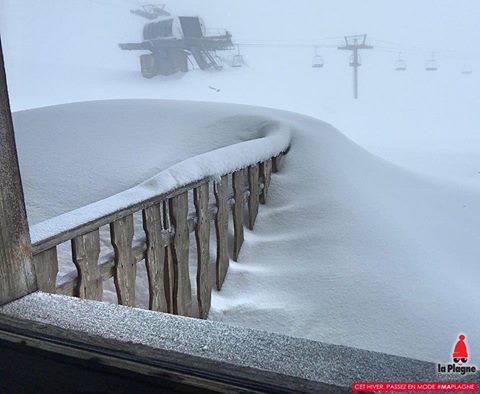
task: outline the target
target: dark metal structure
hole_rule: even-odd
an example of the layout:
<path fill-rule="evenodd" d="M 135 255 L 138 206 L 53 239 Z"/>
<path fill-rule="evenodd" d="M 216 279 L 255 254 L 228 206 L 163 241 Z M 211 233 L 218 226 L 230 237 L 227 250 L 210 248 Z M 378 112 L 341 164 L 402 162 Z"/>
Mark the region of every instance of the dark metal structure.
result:
<path fill-rule="evenodd" d="M 146 78 L 152 78 L 157 75 L 169 75 L 179 72 L 187 72 L 189 68 L 189 55 L 194 58 L 200 69 L 205 70 L 212 69 L 221 70 L 222 66 L 216 55 L 216 51 L 233 49 L 232 35 L 226 30 L 224 34 L 216 35 L 207 35 L 203 20 L 199 17 L 184 16 L 176 17 L 170 16 L 162 7 L 150 5 L 139 10 L 132 10 L 131 12 L 153 21 L 146 24 L 143 30 L 143 41 L 139 43 L 124 43 L 118 44 L 122 50 L 134 50 L 151 52 L 140 55 L 141 74 Z"/>
<path fill-rule="evenodd" d="M 352 51 L 352 54 L 350 62 L 350 66 L 353 67 L 354 73 L 354 98 L 357 99 L 358 97 L 358 69 L 361 65 L 361 62 L 359 54 L 359 50 L 366 49 L 373 49 L 373 46 L 367 44 L 366 41 L 367 35 L 365 34 L 363 35 L 345 36 L 345 45 L 337 48 L 340 50 L 347 50 Z"/>

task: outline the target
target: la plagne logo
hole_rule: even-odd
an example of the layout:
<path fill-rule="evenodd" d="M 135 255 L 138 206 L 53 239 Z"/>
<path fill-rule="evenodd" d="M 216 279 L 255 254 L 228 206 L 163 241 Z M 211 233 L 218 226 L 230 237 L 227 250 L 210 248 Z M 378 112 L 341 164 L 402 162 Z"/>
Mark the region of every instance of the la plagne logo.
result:
<path fill-rule="evenodd" d="M 453 362 L 445 365 L 439 363 L 437 367 L 437 372 L 443 374 L 457 374 L 464 375 L 474 373 L 478 370 L 477 366 L 468 364 L 469 358 L 468 347 L 466 341 L 466 335 L 460 334 L 453 348 L 452 357 Z"/>

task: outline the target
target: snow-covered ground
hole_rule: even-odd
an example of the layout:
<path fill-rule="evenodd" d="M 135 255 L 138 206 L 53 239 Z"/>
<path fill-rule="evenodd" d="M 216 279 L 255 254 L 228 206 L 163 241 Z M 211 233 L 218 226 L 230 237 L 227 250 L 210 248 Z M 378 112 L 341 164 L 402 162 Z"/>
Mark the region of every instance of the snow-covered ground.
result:
<path fill-rule="evenodd" d="M 75 208 L 102 196 L 108 186 L 108 194 L 123 190 L 128 185 L 115 179 L 143 180 L 168 165 L 177 153 L 160 148 L 173 129 L 179 141 L 189 139 L 182 153 L 198 154 L 203 150 L 199 142 L 207 136 L 221 144 L 256 137 L 256 131 L 268 122 L 274 122 L 292 130 L 292 147 L 281 173 L 274 175 L 269 203 L 261 209 L 255 232 L 246 231 L 246 240 L 238 263 L 231 262 L 225 288 L 213 295 L 211 319 L 341 344 L 435 361 L 448 356 L 449 341 L 459 332 L 476 333 L 480 328 L 480 317 L 477 311 L 479 292 L 477 284 L 479 246 L 477 229 L 480 225 L 480 194 L 418 176 L 370 154 L 330 126 L 316 119 L 282 111 L 234 105 L 149 101 L 144 100 L 77 104 L 15 113 L 19 151 L 30 217 L 39 217 L 61 205 L 64 197 Z M 119 153 L 96 155 L 97 149 L 88 149 L 89 138 L 77 139 L 83 129 L 89 137 L 96 124 L 104 137 L 94 139 L 101 150 Z M 47 134 L 56 142 L 46 153 L 43 143 L 31 144 L 32 122 L 41 142 Z M 147 292 L 145 271 L 139 270 L 139 304 L 145 304 Z M 122 119 L 105 133 L 105 122 L 95 117 L 100 111 L 109 122 L 113 114 L 122 113 Z M 139 115 L 147 124 L 135 131 L 135 144 L 127 138 L 134 121 Z M 70 146 L 82 157 L 68 160 L 60 153 Z M 473 334 L 468 340 L 472 353 L 480 346 Z M 170 121 L 156 125 L 157 116 L 167 115 Z M 111 282 L 107 286 L 106 299 L 113 299 Z M 33 237 L 43 227 L 41 223 L 32 227 Z M 43 194 L 40 203 L 33 197 L 39 189 Z M 203 126 L 194 134 L 188 124 Z M 75 128 L 64 128 L 69 123 L 75 123 Z M 63 119 L 59 128 L 55 124 L 57 119 Z M 193 284 L 195 272 L 193 265 L 191 274 Z M 108 230 L 103 242 L 108 243 Z"/>
<path fill-rule="evenodd" d="M 480 188 L 479 73 L 464 76 L 458 72 L 464 59 L 440 55 L 440 70 L 432 74 L 423 72 L 424 52 L 405 52 L 410 67 L 404 74 L 392 71 L 396 53 L 378 50 L 363 54 L 359 101 L 351 99 L 351 76 L 347 55 L 332 48 L 324 51 L 325 69 L 311 69 L 311 48 L 243 48 L 248 67 L 217 72 L 193 71 L 185 75 L 145 80 L 139 75 L 137 54 L 119 51 L 116 43 L 138 40 L 143 21 L 128 14 L 129 7 L 139 2 L 124 0 L 62 1 L 5 0 L 0 3 L 0 29 L 6 59 L 12 108 L 17 111 L 57 104 L 90 100 L 140 98 L 228 102 L 282 109 L 298 113 L 233 106 L 212 107 L 197 103 L 143 102 L 141 108 L 123 101 L 114 117 L 89 104 L 68 114 L 69 107 L 16 112 L 14 118 L 30 220 L 32 224 L 132 187 L 182 159 L 254 137 L 258 126 L 268 118 L 293 128 L 293 146 L 282 173 L 274 176 L 271 198 L 260 214 L 255 232 L 247 232 L 240 263 L 232 263 L 224 289 L 214 294 L 211 319 L 434 361 L 448 360 L 451 344 L 459 332 L 466 332 L 472 355 L 479 353 L 478 277 Z M 367 32 L 376 38 L 428 47 L 467 48 L 476 45 L 478 5 L 477 1 L 432 1 L 362 2 L 348 1 L 322 2 L 302 0 L 296 3 L 247 1 L 235 2 L 184 0 L 171 5 L 177 13 L 202 14 L 210 27 L 227 27 L 242 40 L 277 39 L 291 42 L 352 32 Z M 316 119 L 334 124 L 335 129 Z"/>

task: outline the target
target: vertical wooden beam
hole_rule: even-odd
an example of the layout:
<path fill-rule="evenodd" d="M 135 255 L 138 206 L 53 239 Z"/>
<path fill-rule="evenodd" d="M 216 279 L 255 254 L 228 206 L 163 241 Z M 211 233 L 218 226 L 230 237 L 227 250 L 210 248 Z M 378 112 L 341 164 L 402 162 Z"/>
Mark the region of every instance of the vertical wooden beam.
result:
<path fill-rule="evenodd" d="M 244 213 L 244 200 L 245 178 L 245 171 L 242 169 L 232 174 L 234 197 L 235 202 L 232 207 L 233 214 L 234 230 L 233 260 L 238 261 L 239 254 L 244 241 L 244 229 L 243 227 L 244 221 L 243 217 Z"/>
<path fill-rule="evenodd" d="M 0 43 L 0 305 L 7 303 L 37 290 L 37 285 L 33 263 L 32 252 L 21 180 L 19 168 L 10 108 L 1 42 Z"/>
<path fill-rule="evenodd" d="M 145 231 L 147 248 L 145 261 L 149 285 L 149 309 L 155 311 L 168 312 L 166 295 L 164 283 L 165 283 L 165 248 L 161 245 L 162 237 L 162 221 L 160 205 L 155 205 L 143 210 L 143 226 Z"/>
<path fill-rule="evenodd" d="M 55 294 L 56 292 L 56 280 L 58 272 L 58 266 L 57 247 L 52 248 L 34 256 L 33 259 L 35 267 L 38 289 L 44 292 Z"/>
<path fill-rule="evenodd" d="M 260 200 L 261 204 L 265 204 L 267 199 L 268 192 L 270 184 L 272 171 L 272 160 L 270 159 L 260 164 L 260 173 L 264 186 L 260 195 Z"/>
<path fill-rule="evenodd" d="M 250 193 L 248 201 L 249 217 L 249 229 L 252 230 L 254 229 L 254 225 L 258 214 L 259 202 L 259 166 L 258 164 L 248 168 L 249 184 Z"/>
<path fill-rule="evenodd" d="M 164 282 L 165 290 L 167 305 L 167 310 L 169 313 L 173 313 L 173 284 L 174 280 L 173 275 L 173 265 L 172 246 L 171 244 L 166 247 L 165 252 L 165 256 L 164 267 L 165 271 Z M 164 201 L 163 204 L 162 215 L 163 213 L 163 230 L 171 230 L 168 201 Z"/>
<path fill-rule="evenodd" d="M 78 275 L 78 283 L 76 291 L 76 295 L 80 298 L 95 300 L 102 300 L 103 294 L 103 280 L 98 266 L 98 262 L 100 251 L 100 241 L 99 230 L 97 230 L 75 238 L 71 241 L 72 249 L 72 253 L 73 261 L 77 269 Z"/>
<path fill-rule="evenodd" d="M 280 153 L 280 154 L 273 158 L 273 172 L 276 173 L 280 171 L 283 160 L 283 153 Z"/>
<path fill-rule="evenodd" d="M 171 222 L 175 230 L 174 240 L 172 246 L 172 251 L 174 274 L 173 299 L 173 305 L 174 313 L 183 316 L 191 316 L 192 310 L 192 306 L 191 285 L 189 275 L 189 241 L 188 216 L 188 192 L 183 193 L 170 199 L 170 214 Z"/>
<path fill-rule="evenodd" d="M 135 291 L 136 269 L 136 262 L 132 248 L 132 244 L 134 233 L 134 228 L 133 215 L 129 215 L 110 224 L 111 241 L 114 248 L 115 256 L 115 261 L 114 280 L 116 288 L 118 301 L 119 305 L 135 306 Z"/>
<path fill-rule="evenodd" d="M 206 183 L 194 189 L 194 201 L 196 210 L 197 222 L 195 232 L 197 247 L 197 296 L 199 312 L 199 317 L 207 320 L 211 304 L 211 284 L 209 271 L 210 255 L 210 231 L 209 202 L 209 185 Z"/>
<path fill-rule="evenodd" d="M 214 190 L 218 209 L 215 221 L 217 244 L 216 269 L 216 281 L 217 289 L 220 290 L 225 279 L 229 266 L 228 241 L 228 176 L 223 176 L 219 182 L 215 184 L 215 188 Z"/>

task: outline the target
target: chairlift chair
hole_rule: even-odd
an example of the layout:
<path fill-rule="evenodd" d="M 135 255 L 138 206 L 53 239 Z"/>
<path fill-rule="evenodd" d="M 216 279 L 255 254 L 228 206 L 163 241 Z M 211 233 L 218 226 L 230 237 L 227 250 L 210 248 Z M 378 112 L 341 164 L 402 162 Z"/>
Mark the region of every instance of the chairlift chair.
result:
<path fill-rule="evenodd" d="M 317 55 L 313 57 L 312 67 L 315 68 L 323 68 L 324 64 L 324 61 L 322 56 Z"/>
<path fill-rule="evenodd" d="M 425 66 L 425 70 L 430 72 L 431 71 L 436 71 L 438 70 L 438 66 L 436 61 L 433 55 L 432 54 L 432 58 L 426 61 Z"/>
<path fill-rule="evenodd" d="M 472 66 L 467 63 L 465 63 L 462 69 L 461 73 L 464 75 L 469 75 L 473 73 Z"/>
<path fill-rule="evenodd" d="M 400 54 L 395 64 L 395 71 L 406 71 L 407 69 L 407 65 L 406 63 L 402 58 Z"/>
<path fill-rule="evenodd" d="M 315 53 L 312 62 L 312 67 L 315 68 L 323 68 L 324 64 L 324 60 L 323 57 L 318 54 L 318 49 L 319 48 L 315 47 Z"/>
<path fill-rule="evenodd" d="M 240 52 L 240 45 L 237 44 L 237 54 L 233 56 L 232 61 L 232 67 L 242 67 L 244 64 L 244 59 Z"/>

